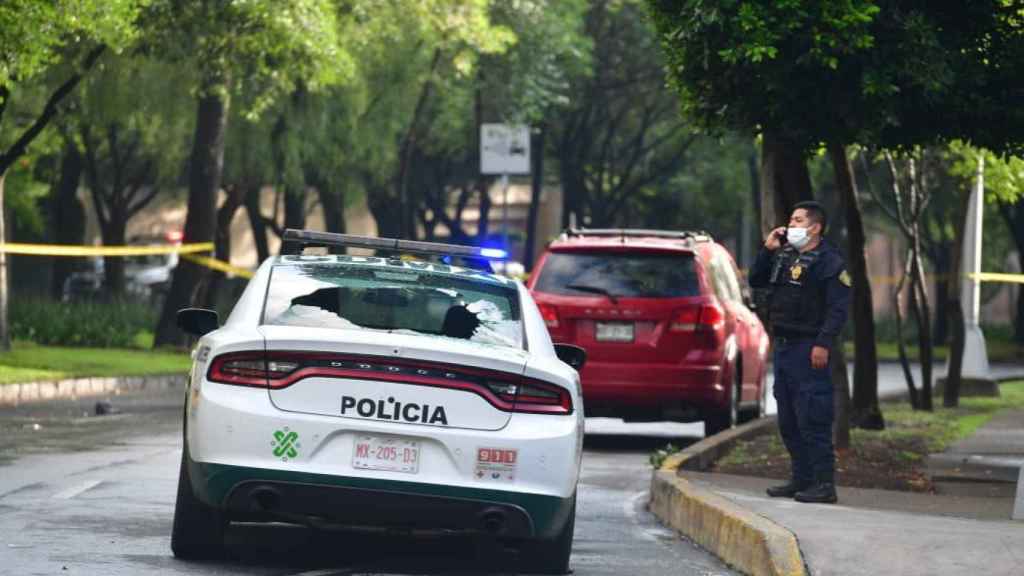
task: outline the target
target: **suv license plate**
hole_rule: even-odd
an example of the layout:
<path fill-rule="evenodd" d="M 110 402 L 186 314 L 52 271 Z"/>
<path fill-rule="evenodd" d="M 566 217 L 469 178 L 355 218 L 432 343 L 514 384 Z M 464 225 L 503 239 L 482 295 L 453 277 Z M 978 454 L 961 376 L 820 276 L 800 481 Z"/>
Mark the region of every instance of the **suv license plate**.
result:
<path fill-rule="evenodd" d="M 634 339 L 634 323 L 612 322 L 596 322 L 596 340 L 601 341 L 624 342 L 632 342 Z"/>
<path fill-rule="evenodd" d="M 393 471 L 417 474 L 420 457 L 420 444 L 418 440 L 395 436 L 379 436 L 362 434 L 356 436 L 354 441 L 353 460 L 352 464 L 354 468 L 361 469 Z"/>

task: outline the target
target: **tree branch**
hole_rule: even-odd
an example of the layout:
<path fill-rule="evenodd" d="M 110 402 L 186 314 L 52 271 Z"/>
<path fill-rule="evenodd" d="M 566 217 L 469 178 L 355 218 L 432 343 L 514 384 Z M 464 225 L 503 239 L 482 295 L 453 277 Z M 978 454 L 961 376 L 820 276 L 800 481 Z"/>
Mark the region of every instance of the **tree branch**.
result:
<path fill-rule="evenodd" d="M 106 45 L 99 45 L 88 53 L 80 69 L 69 77 L 49 98 L 40 114 L 36 119 L 22 134 L 0 157 L 0 174 L 5 173 L 15 160 L 25 153 L 28 146 L 50 122 L 56 116 L 58 106 L 73 90 L 97 61 L 105 49 Z"/>

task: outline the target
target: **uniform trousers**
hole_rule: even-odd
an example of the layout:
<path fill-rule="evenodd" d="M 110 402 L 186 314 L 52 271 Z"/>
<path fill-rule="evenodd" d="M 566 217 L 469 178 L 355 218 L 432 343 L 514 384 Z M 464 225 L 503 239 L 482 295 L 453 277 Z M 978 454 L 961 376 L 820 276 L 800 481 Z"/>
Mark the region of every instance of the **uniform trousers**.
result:
<path fill-rule="evenodd" d="M 775 377 L 773 391 L 778 407 L 778 422 L 780 434 L 791 457 L 792 479 L 801 486 L 825 482 L 834 483 L 835 460 L 832 429 L 834 418 L 833 389 L 830 368 L 814 369 L 811 364 L 811 350 L 814 345 L 814 339 L 775 337 L 774 342 L 774 369 Z"/>

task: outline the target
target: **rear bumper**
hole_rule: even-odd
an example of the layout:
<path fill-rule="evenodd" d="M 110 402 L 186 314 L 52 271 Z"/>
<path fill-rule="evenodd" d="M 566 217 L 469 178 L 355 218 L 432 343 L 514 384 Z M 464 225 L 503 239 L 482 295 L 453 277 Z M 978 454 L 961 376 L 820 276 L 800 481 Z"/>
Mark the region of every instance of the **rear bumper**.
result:
<path fill-rule="evenodd" d="M 551 538 L 565 525 L 571 510 L 572 498 L 398 481 L 386 481 L 194 462 L 189 460 L 190 473 L 196 495 L 206 503 L 228 512 L 232 518 L 246 520 L 292 520 L 301 522 L 310 519 L 352 526 L 429 530 L 454 530 L 483 532 L 509 538 Z"/>
<path fill-rule="evenodd" d="M 505 429 L 493 431 L 364 420 L 281 411 L 272 405 L 266 390 L 223 385 L 202 381 L 201 388 L 191 388 L 186 420 L 186 438 L 193 489 L 198 498 L 210 505 L 244 517 L 262 514 L 267 518 L 323 518 L 339 524 L 435 529 L 480 530 L 482 515 L 496 511 L 505 517 L 506 536 L 552 538 L 565 523 L 578 480 L 584 419 L 581 413 L 563 416 L 514 413 Z M 420 441 L 419 467 L 415 474 L 354 468 L 353 464 L 354 437 L 359 434 L 392 435 Z M 480 448 L 517 449 L 518 463 L 511 477 L 477 475 L 477 453 Z M 260 487 L 277 494 L 273 514 L 259 508 L 256 493 Z M 295 451 L 274 453 L 274 440 L 281 434 L 293 437 Z"/>
<path fill-rule="evenodd" d="M 585 408 L 588 416 L 617 415 L 633 412 L 670 414 L 683 412 L 689 409 L 700 411 L 726 409 L 729 400 L 728 389 L 724 384 L 721 366 L 690 364 L 678 365 L 587 362 L 581 375 Z"/>

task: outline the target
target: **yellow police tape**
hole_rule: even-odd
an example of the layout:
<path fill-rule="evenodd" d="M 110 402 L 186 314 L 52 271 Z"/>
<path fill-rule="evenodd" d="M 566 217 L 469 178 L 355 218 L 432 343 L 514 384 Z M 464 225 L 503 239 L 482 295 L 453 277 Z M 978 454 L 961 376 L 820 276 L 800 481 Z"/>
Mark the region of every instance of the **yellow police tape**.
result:
<path fill-rule="evenodd" d="M 186 254 L 201 252 L 208 252 L 213 250 L 213 242 L 176 245 L 108 246 L 47 245 L 43 244 L 0 243 L 0 251 L 12 254 L 51 256 L 67 256 L 71 257 L 88 256 L 128 256 L 169 254 L 173 253 Z"/>
<path fill-rule="evenodd" d="M 207 267 L 211 269 L 249 279 L 254 276 L 254 272 L 248 269 L 237 267 L 220 260 L 208 257 L 191 254 L 183 254 L 182 258 Z"/>
<path fill-rule="evenodd" d="M 0 252 L 11 254 L 70 257 L 97 256 L 113 256 L 120 257 L 179 253 L 183 258 L 211 269 L 250 279 L 254 273 L 250 270 L 234 266 L 226 262 L 213 258 L 199 255 L 196 253 L 213 251 L 214 245 L 210 241 L 205 243 L 129 246 L 48 245 L 42 244 L 0 243 Z"/>
<path fill-rule="evenodd" d="M 972 279 L 976 278 L 979 282 L 1002 282 L 1024 284 L 1024 274 L 992 273 L 971 273 L 966 275 Z"/>
<path fill-rule="evenodd" d="M 138 246 L 89 246 L 6 243 L 0 242 L 0 252 L 11 254 L 76 257 L 87 256 L 130 256 L 178 253 L 188 260 L 215 270 L 249 279 L 255 274 L 251 270 L 234 266 L 226 262 L 214 258 L 196 255 L 200 252 L 211 252 L 214 246 L 212 242 L 199 243 Z M 992 273 L 966 274 L 966 276 L 981 282 L 996 282 L 1024 284 L 1024 274 Z M 870 278 L 874 284 L 895 284 L 900 278 L 896 276 L 874 276 Z M 742 268 L 741 273 L 746 276 L 747 270 Z M 929 274 L 928 279 L 937 277 Z"/>

